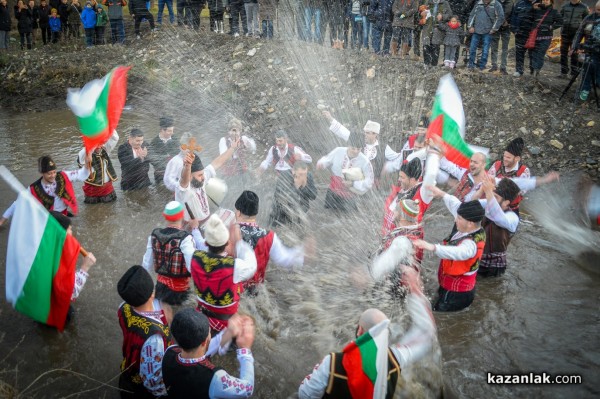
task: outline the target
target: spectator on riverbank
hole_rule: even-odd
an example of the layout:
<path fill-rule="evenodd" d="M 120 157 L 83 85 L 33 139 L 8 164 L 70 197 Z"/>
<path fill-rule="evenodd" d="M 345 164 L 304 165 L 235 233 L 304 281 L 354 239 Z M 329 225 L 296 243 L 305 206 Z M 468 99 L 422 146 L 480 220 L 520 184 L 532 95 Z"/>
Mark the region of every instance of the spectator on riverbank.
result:
<path fill-rule="evenodd" d="M 96 14 L 93 9 L 90 1 L 87 1 L 84 9 L 81 14 L 81 20 L 82 20 L 85 33 L 86 47 L 93 47 L 94 43 L 95 30 L 97 18 Z"/>
<path fill-rule="evenodd" d="M 124 44 L 125 40 L 125 33 L 123 19 L 123 7 L 127 6 L 127 0 L 103 0 L 103 4 L 108 8 L 107 12 L 110 24 L 111 30 L 111 44 Z"/>
<path fill-rule="evenodd" d="M 95 45 L 105 45 L 105 32 L 106 24 L 107 26 L 109 21 L 108 16 L 106 12 L 101 5 L 98 4 L 96 14 L 97 14 L 96 18 L 95 35 Z"/>
<path fill-rule="evenodd" d="M 17 26 L 20 37 L 20 45 L 21 50 L 25 50 L 25 41 L 27 44 L 27 50 L 32 48 L 31 34 L 32 36 L 32 20 L 33 16 L 32 11 L 22 0 L 19 0 L 15 8 L 15 17 L 18 22 Z"/>
<path fill-rule="evenodd" d="M 0 50 L 5 50 L 6 52 L 9 48 L 10 38 L 10 33 L 12 23 L 9 9 L 7 4 L 7 0 L 0 0 Z"/>
<path fill-rule="evenodd" d="M 82 8 L 78 0 L 73 0 L 69 7 L 68 23 L 68 27 L 69 31 L 68 36 L 72 37 L 78 41 L 81 37 L 80 26 L 81 28 L 81 20 L 80 16 L 82 11 Z"/>

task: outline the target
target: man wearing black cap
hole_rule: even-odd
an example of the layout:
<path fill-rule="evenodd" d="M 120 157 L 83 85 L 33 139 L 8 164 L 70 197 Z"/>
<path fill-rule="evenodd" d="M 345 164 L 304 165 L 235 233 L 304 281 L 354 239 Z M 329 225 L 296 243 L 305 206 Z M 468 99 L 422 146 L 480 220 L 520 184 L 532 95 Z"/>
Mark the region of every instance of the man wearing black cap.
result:
<path fill-rule="evenodd" d="M 522 177 L 526 178 L 530 177 L 530 171 L 528 167 L 521 163 L 521 158 L 524 147 L 524 142 L 521 137 L 517 137 L 508 144 L 503 154 L 503 160 L 498 160 L 492 165 L 488 171 L 489 176 L 500 178 L 507 177 L 511 178 L 516 177 Z"/>
<path fill-rule="evenodd" d="M 257 270 L 254 276 L 245 283 L 245 287 L 254 287 L 264 281 L 268 262 L 272 258 L 273 262 L 279 266 L 288 269 L 295 267 L 302 267 L 304 260 L 304 253 L 302 247 L 289 248 L 284 245 L 275 232 L 260 228 L 256 222 L 259 206 L 259 198 L 255 192 L 245 190 L 236 201 L 235 205 L 236 215 L 236 219 L 240 228 L 242 239 L 250 245 L 254 250 L 257 262 Z"/>
<path fill-rule="evenodd" d="M 148 272 L 141 266 L 136 265 L 127 270 L 118 282 L 117 287 L 118 293 L 124 301 L 120 306 L 117 314 L 123 335 L 121 373 L 118 385 L 121 390 L 121 398 L 153 398 L 157 396 L 163 396 L 167 394 L 162 378 L 162 360 L 165 350 L 171 343 L 171 337 L 165 313 L 160 309 L 160 304 L 154 297 L 154 283 Z"/>
<path fill-rule="evenodd" d="M 118 149 L 118 158 L 121 165 L 122 174 L 121 177 L 121 189 L 124 191 L 140 189 L 152 185 L 148 175 L 149 169 L 148 148 L 144 141 L 144 132 L 135 128 L 130 131 L 127 142 L 120 145 Z"/>
<path fill-rule="evenodd" d="M 174 131 L 174 119 L 169 116 L 164 116 L 159 118 L 159 125 L 160 129 L 159 133 L 150 143 L 150 153 L 149 160 L 154 168 L 155 185 L 163 184 L 163 182 L 166 166 L 171 159 L 179 153 L 179 140 L 173 137 Z"/>
<path fill-rule="evenodd" d="M 235 316 L 230 319 L 229 327 L 215 337 L 211 337 L 209 322 L 206 316 L 191 309 L 183 309 L 176 314 L 171 325 L 172 334 L 178 344 L 168 348 L 163 358 L 162 371 L 169 398 L 180 399 L 185 399 L 193 397 L 206 398 L 244 398 L 249 397 L 253 394 L 254 384 L 254 360 L 251 349 L 254 339 L 254 323 L 249 316 Z M 240 365 L 240 378 L 233 377 L 224 370 L 212 364 L 209 358 L 218 350 L 221 354 L 227 350 L 232 338 L 236 338 L 236 352 L 238 361 Z"/>
<path fill-rule="evenodd" d="M 361 152 L 363 147 L 364 140 L 364 136 L 355 131 L 350 134 L 347 147 L 338 147 L 322 158 L 317 163 L 317 169 L 331 169 L 332 174 L 330 179 L 330 183 L 325 200 L 325 207 L 344 211 L 357 209 L 355 201 L 356 194 L 361 195 L 371 190 L 374 183 L 374 178 L 373 169 L 369 160 L 366 155 Z"/>
<path fill-rule="evenodd" d="M 481 203 L 477 200 L 462 203 L 455 197 L 445 193 L 436 187 L 429 187 L 435 197 L 442 197 L 446 206 L 454 217 L 456 225 L 449 237 L 441 244 L 432 244 L 422 240 L 412 241 L 415 247 L 434 252 L 441 259 L 438 271 L 438 281 L 440 285 L 438 292 L 439 296 L 433 307 L 435 311 L 457 311 L 468 307 L 474 301 L 475 291 L 476 275 L 485 244 L 486 236 L 481 224 L 485 211 Z"/>
<path fill-rule="evenodd" d="M 301 148 L 293 144 L 288 141 L 288 135 L 286 131 L 282 129 L 276 131 L 274 135 L 276 144 L 270 148 L 264 161 L 262 162 L 257 170 L 258 173 L 262 173 L 268 169 L 272 164 L 277 172 L 291 172 L 295 161 L 300 160 L 306 163 L 312 163 L 312 158 Z"/>
<path fill-rule="evenodd" d="M 32 195 L 48 210 L 53 210 L 61 213 L 65 215 L 72 216 L 78 214 L 78 205 L 72 182 L 77 181 L 85 181 L 88 177 L 90 173 L 86 166 L 75 171 L 63 171 L 57 172 L 56 164 L 48 154 L 38 159 L 38 171 L 43 176 L 29 186 Z M 4 224 L 14 213 L 15 202 L 4 213 L 0 219 L 0 226 Z"/>

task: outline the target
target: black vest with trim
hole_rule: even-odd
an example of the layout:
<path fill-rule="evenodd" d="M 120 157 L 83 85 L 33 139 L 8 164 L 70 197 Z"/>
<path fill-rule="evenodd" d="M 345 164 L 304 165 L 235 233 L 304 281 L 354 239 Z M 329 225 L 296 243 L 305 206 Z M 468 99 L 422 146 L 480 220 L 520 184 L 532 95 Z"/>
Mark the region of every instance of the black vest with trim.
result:
<path fill-rule="evenodd" d="M 350 393 L 347 381 L 349 381 L 342 363 L 344 354 L 342 351 L 338 353 L 330 353 L 331 361 L 330 371 L 328 384 L 323 399 L 362 399 L 364 398 L 353 398 Z M 387 386 L 386 399 L 391 399 L 393 398 L 396 386 L 401 369 L 391 350 L 388 347 L 388 369 Z"/>
<path fill-rule="evenodd" d="M 88 178 L 84 181 L 90 185 L 99 187 L 104 185 L 104 168 L 103 166 L 106 161 L 106 171 L 108 175 L 110 181 L 117 181 L 117 174 L 114 168 L 111 160 L 107 152 L 104 148 L 101 148 L 101 153 L 92 152 L 92 158 L 91 165 L 92 169 Z M 78 162 L 80 168 L 84 166 Z"/>
<path fill-rule="evenodd" d="M 177 346 L 172 346 L 166 350 L 163 358 L 162 365 L 163 380 L 170 399 L 185 399 L 189 398 L 204 399 L 209 399 L 209 392 L 210 384 L 214 375 L 220 368 L 213 365 L 209 360 L 205 359 L 200 362 L 191 364 L 182 363 L 178 358 L 178 354 L 181 353 L 181 348 Z"/>

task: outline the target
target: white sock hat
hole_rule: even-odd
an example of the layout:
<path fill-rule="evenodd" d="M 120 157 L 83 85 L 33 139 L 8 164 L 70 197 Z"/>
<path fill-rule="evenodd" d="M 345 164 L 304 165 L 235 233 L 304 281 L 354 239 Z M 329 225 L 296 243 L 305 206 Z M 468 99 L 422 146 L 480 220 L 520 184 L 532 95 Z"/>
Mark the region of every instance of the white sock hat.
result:
<path fill-rule="evenodd" d="M 224 245 L 228 242 L 229 238 L 229 232 L 228 230 L 220 218 L 216 215 L 212 214 L 204 225 L 204 237 L 207 244 L 214 247 L 219 247 Z"/>
<path fill-rule="evenodd" d="M 380 132 L 380 124 L 376 122 L 369 120 L 368 120 L 365 125 L 363 130 L 366 132 L 373 132 L 379 134 Z"/>

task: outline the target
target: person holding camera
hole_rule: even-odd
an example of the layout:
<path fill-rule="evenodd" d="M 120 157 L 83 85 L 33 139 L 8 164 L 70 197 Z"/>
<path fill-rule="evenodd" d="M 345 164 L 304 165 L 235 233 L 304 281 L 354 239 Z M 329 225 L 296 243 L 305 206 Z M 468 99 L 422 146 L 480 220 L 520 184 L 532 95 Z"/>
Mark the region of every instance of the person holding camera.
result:
<path fill-rule="evenodd" d="M 581 23 L 589 14 L 587 6 L 580 1 L 582 0 L 571 0 L 562 6 L 560 11 L 563 21 L 561 32 L 560 60 L 561 68 L 560 78 L 567 78 L 569 71 L 569 57 L 570 59 L 570 71 L 572 76 L 576 74 L 579 69 L 579 65 L 575 54 L 569 56 L 569 50 L 573 42 L 573 40 Z"/>
<path fill-rule="evenodd" d="M 370 3 L 369 16 L 372 23 L 372 44 L 373 52 L 379 55 L 388 55 L 390 51 L 390 46 L 392 31 L 393 12 L 392 11 L 394 0 L 375 0 Z M 381 44 L 383 38 L 383 48 Z"/>
<path fill-rule="evenodd" d="M 597 86 L 600 81 L 600 0 L 595 5 L 595 12 L 586 17 L 582 22 L 575 36 L 569 56 L 581 50 L 586 54 L 586 61 L 582 67 L 584 74 L 580 95 L 581 101 L 586 101 L 589 95 L 594 79 Z M 585 44 L 582 44 L 582 39 L 585 39 Z"/>

